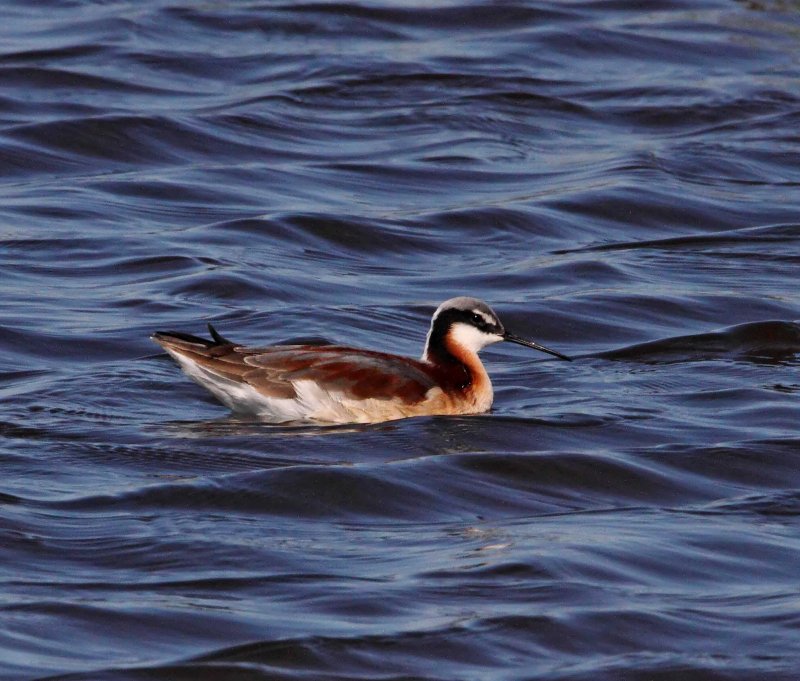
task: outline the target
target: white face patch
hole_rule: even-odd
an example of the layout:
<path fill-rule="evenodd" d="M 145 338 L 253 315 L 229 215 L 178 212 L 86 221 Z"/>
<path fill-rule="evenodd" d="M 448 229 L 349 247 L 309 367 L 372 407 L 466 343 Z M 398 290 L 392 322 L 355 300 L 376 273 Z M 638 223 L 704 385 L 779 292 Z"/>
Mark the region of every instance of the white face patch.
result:
<path fill-rule="evenodd" d="M 486 333 L 470 325 L 461 322 L 457 322 L 450 327 L 449 338 L 455 343 L 473 352 L 477 352 L 486 346 L 503 340 L 502 335 Z"/>

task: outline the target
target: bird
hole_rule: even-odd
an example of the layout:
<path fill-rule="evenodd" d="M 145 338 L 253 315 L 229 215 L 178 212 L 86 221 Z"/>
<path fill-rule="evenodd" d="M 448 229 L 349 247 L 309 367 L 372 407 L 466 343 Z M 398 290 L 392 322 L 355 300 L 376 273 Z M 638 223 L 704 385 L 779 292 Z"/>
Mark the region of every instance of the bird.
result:
<path fill-rule="evenodd" d="M 151 338 L 170 354 L 189 377 L 204 387 L 234 412 L 253 416 L 270 423 L 311 422 L 334 424 L 375 423 L 417 416 L 475 414 L 489 411 L 493 402 L 493 387 L 478 354 L 480 350 L 493 343 L 504 341 L 528 347 L 568 361 L 570 357 L 508 332 L 497 315 L 484 301 L 461 295 L 443 302 L 433 314 L 421 359 L 339 345 L 284 345 L 249 347 L 236 344 L 223 337 L 208 323 L 211 340 L 184 333 L 171 331 L 154 333 Z"/>

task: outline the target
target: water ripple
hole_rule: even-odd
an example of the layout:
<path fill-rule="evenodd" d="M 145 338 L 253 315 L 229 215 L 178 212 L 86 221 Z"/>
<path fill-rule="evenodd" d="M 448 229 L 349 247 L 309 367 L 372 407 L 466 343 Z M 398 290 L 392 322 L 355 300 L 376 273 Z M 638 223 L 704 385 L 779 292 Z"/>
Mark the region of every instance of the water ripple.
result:
<path fill-rule="evenodd" d="M 485 679 L 705 679 L 788 681 L 795 678 L 798 649 L 796 602 L 800 319 L 795 271 L 800 258 L 797 146 L 798 11 L 787 2 L 581 0 L 570 4 L 450 2 L 411 7 L 382 2 L 238 3 L 62 3 L 8 3 L 0 31 L 0 403 L 0 677 L 10 679 Z M 147 337 L 159 327 L 202 334 L 208 321 L 241 343 L 337 342 L 420 356 L 433 309 L 443 300 L 463 293 L 488 299 L 509 329 L 576 357 L 570 365 L 503 343 L 482 354 L 495 387 L 494 410 L 481 416 L 425 418 L 358 426 L 271 425 L 232 415 L 185 376 Z"/>

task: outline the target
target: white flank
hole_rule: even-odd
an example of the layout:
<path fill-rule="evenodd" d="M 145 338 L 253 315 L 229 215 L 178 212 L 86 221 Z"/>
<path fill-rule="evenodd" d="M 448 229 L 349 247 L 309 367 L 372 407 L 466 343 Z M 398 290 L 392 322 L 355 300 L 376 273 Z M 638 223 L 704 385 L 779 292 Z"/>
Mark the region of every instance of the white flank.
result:
<path fill-rule="evenodd" d="M 311 380 L 294 381 L 292 385 L 296 393 L 295 398 L 277 398 L 263 395 L 250 385 L 228 379 L 175 352 L 169 350 L 187 376 L 205 388 L 232 411 L 242 414 L 254 415 L 274 423 L 314 420 L 335 423 L 369 422 L 400 417 L 407 415 L 401 402 L 397 400 L 359 399 L 348 399 L 339 392 L 330 392 Z M 440 391 L 436 388 L 430 391 Z"/>

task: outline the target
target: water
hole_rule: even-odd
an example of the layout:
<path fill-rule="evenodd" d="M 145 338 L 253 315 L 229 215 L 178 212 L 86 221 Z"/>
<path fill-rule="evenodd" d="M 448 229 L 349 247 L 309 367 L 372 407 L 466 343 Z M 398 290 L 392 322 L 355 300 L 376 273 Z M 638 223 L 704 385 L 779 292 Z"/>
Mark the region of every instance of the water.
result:
<path fill-rule="evenodd" d="M 86 2 L 5 2 L 0 33 L 0 673 L 2 679 L 180 679 L 739 680 L 794 680 L 800 673 L 800 403 L 800 221 L 800 6 L 796 1 L 407 3 Z M 418 356 L 433 308 L 455 294 L 489 300 L 512 330 L 577 358 L 571 365 L 513 345 L 483 353 L 497 392 L 493 413 L 477 417 L 416 419 L 361 427 L 276 427 L 234 417 L 190 381 L 147 338 L 157 328 L 202 333 L 207 320 L 242 344 L 320 338 Z"/>

